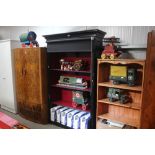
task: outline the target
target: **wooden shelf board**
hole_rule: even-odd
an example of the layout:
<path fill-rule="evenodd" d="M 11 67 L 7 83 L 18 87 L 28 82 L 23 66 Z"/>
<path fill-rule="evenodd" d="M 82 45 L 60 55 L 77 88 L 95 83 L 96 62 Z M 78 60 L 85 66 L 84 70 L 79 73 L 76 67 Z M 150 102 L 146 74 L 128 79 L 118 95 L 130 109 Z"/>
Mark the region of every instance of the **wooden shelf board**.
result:
<path fill-rule="evenodd" d="M 91 74 L 91 72 L 89 71 L 70 71 L 58 69 L 50 69 L 48 70 L 53 71 L 64 72 L 68 73 L 66 72 L 71 73 L 80 73 L 83 74 L 81 73 L 86 74 Z"/>
<path fill-rule="evenodd" d="M 137 64 L 141 63 L 145 63 L 145 59 L 113 59 L 115 60 L 107 59 L 98 59 L 99 63 L 103 63 L 107 62 L 108 63 L 115 63 L 113 64 L 118 63 L 126 64 L 131 63 L 137 63 Z"/>
<path fill-rule="evenodd" d="M 133 86 L 131 87 L 126 84 L 123 84 L 115 85 L 111 82 L 104 82 L 102 83 L 98 83 L 98 86 L 110 87 L 114 88 L 125 89 L 129 90 L 142 91 L 142 86 Z"/>
<path fill-rule="evenodd" d="M 98 100 L 98 102 L 107 104 L 114 105 L 118 106 L 123 107 L 134 109 L 140 110 L 140 106 L 136 103 L 128 103 L 122 104 L 118 101 L 112 102 L 110 102 L 108 98 L 106 98 L 104 99 Z"/>
<path fill-rule="evenodd" d="M 82 110 L 82 106 L 80 104 L 79 106 L 75 108 L 72 106 L 72 102 L 71 101 L 67 101 L 59 100 L 57 101 L 53 101 L 52 104 L 59 105 L 67 107 L 74 109 L 83 111 L 85 110 Z M 90 109 L 88 109 L 84 111 L 87 111 L 85 112 L 90 112 Z"/>
<path fill-rule="evenodd" d="M 120 117 L 116 116 L 111 115 L 113 114 L 107 113 L 102 115 L 96 116 L 101 119 L 105 119 L 113 121 L 122 123 L 133 126 L 139 128 L 139 125 L 138 120 L 134 120 L 130 118 L 128 118 L 124 116 Z"/>
<path fill-rule="evenodd" d="M 91 92 L 91 89 L 90 88 L 82 89 L 74 87 L 63 86 L 55 84 L 56 85 L 51 85 L 51 87 L 62 88 L 63 89 L 76 90 L 86 92 Z"/>

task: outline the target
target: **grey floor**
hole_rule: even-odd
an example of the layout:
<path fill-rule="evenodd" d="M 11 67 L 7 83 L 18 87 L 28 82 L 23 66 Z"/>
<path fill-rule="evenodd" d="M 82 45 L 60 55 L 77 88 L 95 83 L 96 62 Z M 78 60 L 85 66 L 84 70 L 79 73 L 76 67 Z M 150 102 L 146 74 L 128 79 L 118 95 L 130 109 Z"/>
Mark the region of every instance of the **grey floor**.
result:
<path fill-rule="evenodd" d="M 0 108 L 0 112 L 2 112 L 15 119 L 21 123 L 22 124 L 26 126 L 31 129 L 62 129 L 54 125 L 50 124 L 44 125 L 32 122 L 23 118 L 17 114 L 12 113 L 4 110 Z"/>

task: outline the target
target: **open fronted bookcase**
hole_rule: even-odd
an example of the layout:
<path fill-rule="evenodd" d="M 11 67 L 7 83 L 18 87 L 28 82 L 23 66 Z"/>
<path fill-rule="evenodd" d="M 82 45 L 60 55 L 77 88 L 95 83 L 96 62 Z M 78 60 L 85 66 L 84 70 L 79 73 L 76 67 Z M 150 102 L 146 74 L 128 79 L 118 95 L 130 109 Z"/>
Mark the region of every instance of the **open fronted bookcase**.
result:
<path fill-rule="evenodd" d="M 59 105 L 83 111 L 90 112 L 91 118 L 89 128 L 96 128 L 96 83 L 97 75 L 96 77 L 97 71 L 96 72 L 97 64 L 97 60 L 100 56 L 102 51 L 102 40 L 105 34 L 105 32 L 98 30 L 88 30 L 84 31 L 72 32 L 60 34 L 48 35 L 44 36 L 47 41 L 47 52 L 48 74 L 48 90 L 49 102 L 50 108 Z M 60 76 L 80 78 L 88 82 L 88 87 L 84 89 L 77 87 L 72 87 L 65 85 L 58 84 L 59 79 L 60 81 Z M 88 108 L 84 111 L 81 106 L 73 107 L 73 91 L 77 91 L 82 92 L 87 95 L 88 99 Z M 61 69 L 60 59 L 66 62 L 74 62 L 77 60 L 82 60 L 85 64 L 83 69 L 77 70 Z M 52 121 L 52 123 L 60 126 L 66 128 L 58 123 Z"/>
<path fill-rule="evenodd" d="M 120 123 L 132 126 L 136 128 L 140 128 L 141 126 L 141 117 L 142 107 L 143 87 L 144 75 L 145 61 L 143 60 L 128 59 L 104 60 L 98 59 L 97 83 L 97 110 L 96 115 L 97 123 L 99 119 L 103 119 Z M 114 85 L 113 80 L 110 79 L 111 70 L 111 66 L 124 66 L 128 68 L 132 68 L 136 69 L 136 77 L 135 84 L 134 86 L 130 86 L 126 83 L 115 84 Z M 124 104 L 120 102 L 120 100 L 111 101 L 108 96 L 109 88 L 110 88 L 123 91 L 129 97 L 128 101 Z M 116 93 L 114 97 L 117 98 L 118 94 Z"/>

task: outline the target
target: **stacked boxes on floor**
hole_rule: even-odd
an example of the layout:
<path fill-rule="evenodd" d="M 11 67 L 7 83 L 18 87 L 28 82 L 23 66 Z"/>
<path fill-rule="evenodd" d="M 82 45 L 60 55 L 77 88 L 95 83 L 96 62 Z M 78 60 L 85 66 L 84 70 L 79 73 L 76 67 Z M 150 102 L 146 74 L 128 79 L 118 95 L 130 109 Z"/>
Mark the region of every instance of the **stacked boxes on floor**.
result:
<path fill-rule="evenodd" d="M 51 113 L 51 121 L 55 122 L 60 123 L 63 125 L 67 126 L 71 128 L 78 129 L 88 129 L 90 117 L 91 116 L 90 113 L 78 110 L 77 110 L 70 108 L 61 106 L 57 106 L 55 107 L 54 107 L 50 109 Z"/>
<path fill-rule="evenodd" d="M 67 114 L 67 126 L 71 128 L 73 128 L 73 118 L 75 114 L 79 113 L 79 110 L 73 110 L 73 111 Z"/>
<path fill-rule="evenodd" d="M 51 122 L 52 120 L 53 122 L 56 121 L 56 111 L 61 108 L 63 107 L 61 106 L 57 106 L 50 109 Z"/>
<path fill-rule="evenodd" d="M 67 125 L 67 114 L 71 112 L 72 111 L 74 110 L 72 109 L 70 109 L 70 108 L 66 110 L 61 113 L 61 124 L 63 125 Z"/>

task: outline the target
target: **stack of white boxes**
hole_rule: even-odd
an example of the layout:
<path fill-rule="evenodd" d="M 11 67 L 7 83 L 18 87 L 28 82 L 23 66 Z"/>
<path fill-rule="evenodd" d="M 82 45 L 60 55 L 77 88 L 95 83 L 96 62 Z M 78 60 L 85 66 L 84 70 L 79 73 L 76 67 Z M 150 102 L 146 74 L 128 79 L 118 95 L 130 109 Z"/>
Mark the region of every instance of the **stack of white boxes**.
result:
<path fill-rule="evenodd" d="M 63 107 L 61 108 L 56 111 L 56 122 L 61 123 L 61 113 L 69 108 L 65 107 Z"/>
<path fill-rule="evenodd" d="M 75 114 L 79 113 L 79 110 L 75 110 L 67 114 L 67 126 L 71 128 L 73 128 L 73 118 Z"/>
<path fill-rule="evenodd" d="M 51 121 L 55 122 L 56 120 L 56 111 L 61 108 L 63 107 L 61 106 L 57 106 L 50 109 L 51 118 Z"/>
<path fill-rule="evenodd" d="M 91 117 L 90 113 L 87 113 L 87 114 L 81 117 L 80 120 L 80 129 L 88 129 L 89 125 L 89 121 Z"/>
<path fill-rule="evenodd" d="M 62 112 L 61 113 L 61 124 L 63 125 L 67 125 L 67 114 L 72 111 L 74 110 L 72 109 L 68 109 Z"/>
<path fill-rule="evenodd" d="M 57 106 L 53 108 L 51 108 L 51 121 L 54 121 L 62 124 L 63 125 L 67 126 L 71 128 L 78 129 L 87 129 L 88 127 L 89 121 L 91 117 L 90 113 L 78 110 L 73 109 L 66 107 L 61 106 Z"/>
<path fill-rule="evenodd" d="M 73 116 L 73 128 L 75 129 L 79 129 L 80 127 L 80 118 L 86 114 L 87 113 L 82 111 L 78 113 Z"/>

